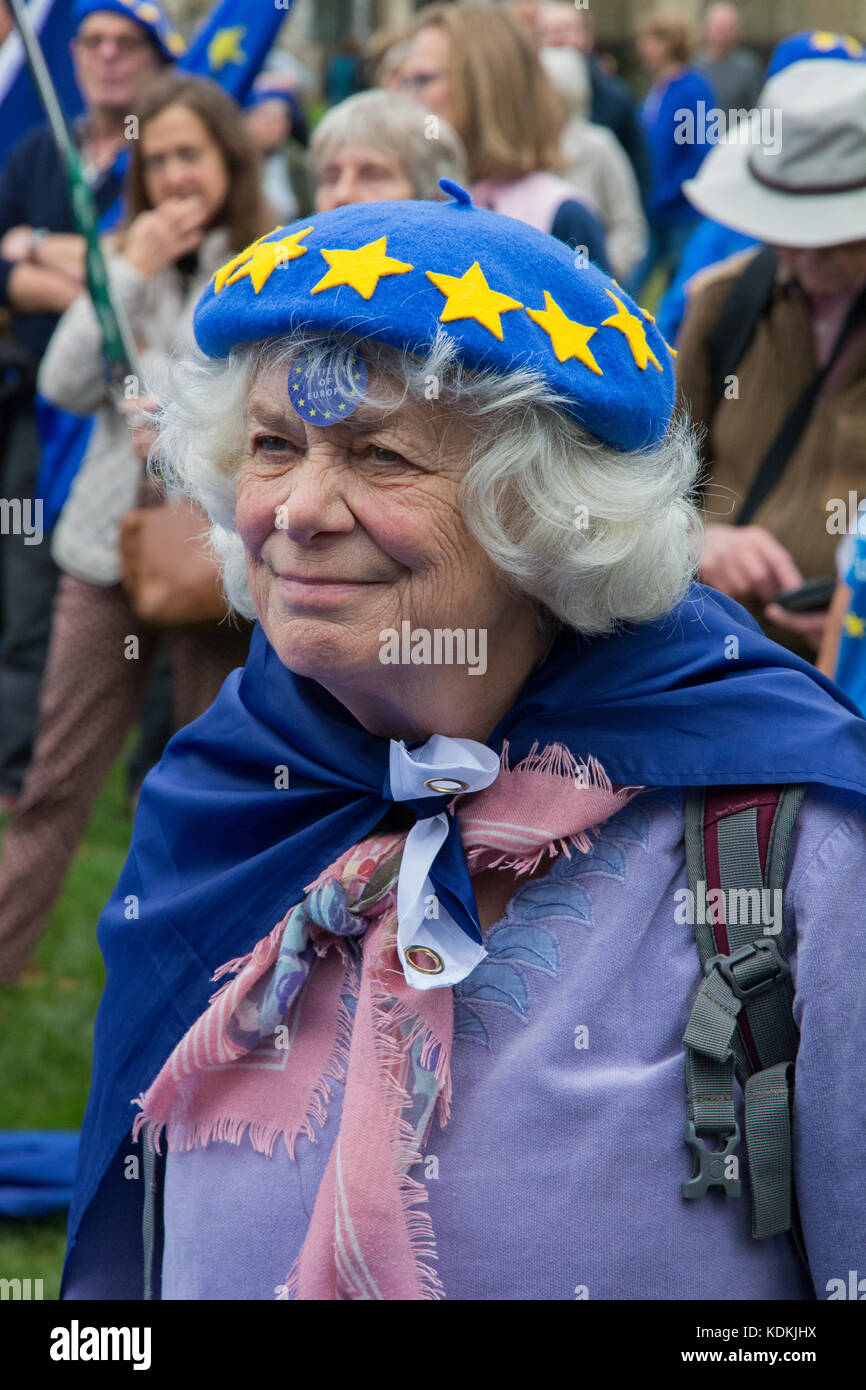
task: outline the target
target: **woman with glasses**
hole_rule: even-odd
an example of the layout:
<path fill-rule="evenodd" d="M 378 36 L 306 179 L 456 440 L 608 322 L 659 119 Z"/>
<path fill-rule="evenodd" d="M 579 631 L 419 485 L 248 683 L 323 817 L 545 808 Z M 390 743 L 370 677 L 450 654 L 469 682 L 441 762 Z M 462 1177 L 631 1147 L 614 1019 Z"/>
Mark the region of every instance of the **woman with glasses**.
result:
<path fill-rule="evenodd" d="M 401 89 L 428 110 L 451 122 L 467 149 L 471 195 L 476 205 L 512 216 L 556 237 L 576 250 L 576 265 L 592 261 L 608 269 L 604 228 L 586 201 L 558 172 L 564 164 L 559 145 L 567 114 L 564 102 L 544 70 L 533 41 L 522 25 L 499 5 L 463 3 L 423 10 L 401 72 Z"/>

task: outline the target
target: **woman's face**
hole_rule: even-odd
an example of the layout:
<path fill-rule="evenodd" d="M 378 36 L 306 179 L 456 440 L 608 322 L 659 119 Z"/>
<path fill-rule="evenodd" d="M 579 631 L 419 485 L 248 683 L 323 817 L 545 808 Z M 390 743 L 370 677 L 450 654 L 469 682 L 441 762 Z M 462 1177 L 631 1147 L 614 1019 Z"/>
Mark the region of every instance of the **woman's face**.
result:
<path fill-rule="evenodd" d="M 379 689 L 395 671 L 381 661 L 385 629 L 400 631 L 405 619 L 416 629 L 485 629 L 505 642 L 516 600 L 499 585 L 494 567 L 464 523 L 457 499 L 472 436 L 467 423 L 452 418 L 447 424 L 436 402 L 407 402 L 383 413 L 363 404 L 339 424 L 322 429 L 302 420 L 289 404 L 287 384 L 290 367 L 261 374 L 251 390 L 246 411 L 247 443 L 239 474 L 236 518 L 246 550 L 248 581 L 258 617 L 281 661 L 295 673 L 317 679 L 330 688 Z M 369 384 L 379 393 L 384 382 L 371 371 Z"/>
<path fill-rule="evenodd" d="M 288 105 L 280 99 L 263 101 L 246 112 L 244 118 L 247 129 L 259 148 L 266 154 L 276 151 L 288 142 L 291 132 L 291 119 Z"/>
<path fill-rule="evenodd" d="M 453 104 L 449 76 L 450 54 L 450 39 L 445 29 L 439 25 L 428 25 L 420 30 L 412 42 L 402 68 L 400 83 L 402 91 L 425 108 L 454 124 Z"/>
<path fill-rule="evenodd" d="M 636 47 L 640 61 L 644 69 L 651 74 L 659 72 L 670 63 L 670 53 L 669 46 L 663 38 L 656 34 L 650 32 L 646 32 L 639 35 L 636 42 Z"/>
<path fill-rule="evenodd" d="M 333 153 L 317 171 L 316 212 L 323 212 L 347 205 L 381 201 L 399 201 L 411 199 L 415 196 L 415 190 L 405 171 L 394 156 L 362 145 L 345 147 Z"/>
<path fill-rule="evenodd" d="M 222 211 L 229 191 L 229 174 L 221 150 L 198 115 L 184 106 L 178 104 L 167 107 L 146 123 L 141 132 L 141 153 L 146 191 L 151 205 L 155 207 L 171 198 L 200 197 L 205 210 L 204 223 L 213 223 Z"/>

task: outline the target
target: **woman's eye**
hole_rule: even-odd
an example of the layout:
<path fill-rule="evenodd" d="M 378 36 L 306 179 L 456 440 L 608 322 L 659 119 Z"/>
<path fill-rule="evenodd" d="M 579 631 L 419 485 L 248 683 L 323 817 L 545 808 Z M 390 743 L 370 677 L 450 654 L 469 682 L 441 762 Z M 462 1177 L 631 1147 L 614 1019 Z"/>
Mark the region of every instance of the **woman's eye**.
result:
<path fill-rule="evenodd" d="M 264 435 L 266 436 L 257 436 L 254 441 L 254 450 L 266 453 L 278 453 L 283 452 L 290 447 L 289 441 L 282 437 L 278 436 Z"/>
<path fill-rule="evenodd" d="M 402 456 L 398 453 L 383 446 L 370 446 L 369 451 L 376 461 L 386 463 L 401 462 L 405 462 Z"/>

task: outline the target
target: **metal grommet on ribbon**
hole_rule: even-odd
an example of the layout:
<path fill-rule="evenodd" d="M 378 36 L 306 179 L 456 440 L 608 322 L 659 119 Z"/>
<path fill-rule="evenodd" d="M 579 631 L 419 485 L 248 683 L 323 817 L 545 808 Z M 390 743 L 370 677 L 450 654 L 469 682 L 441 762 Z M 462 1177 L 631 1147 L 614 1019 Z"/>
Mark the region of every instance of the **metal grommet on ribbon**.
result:
<path fill-rule="evenodd" d="M 500 771 L 500 757 L 485 745 L 475 741 L 435 735 L 418 748 L 408 751 L 403 742 L 391 741 L 387 793 L 395 800 L 412 804 L 419 819 L 406 838 L 397 886 L 398 953 L 407 982 L 415 988 L 424 989 L 454 985 L 465 978 L 486 955 L 475 916 L 474 896 L 461 845 L 458 821 L 441 808 L 425 816 L 422 803 L 456 795 L 481 790 L 494 782 Z"/>
<path fill-rule="evenodd" d="M 444 961 L 438 953 L 426 946 L 415 943 L 406 949 L 406 958 L 415 969 L 426 974 L 438 974 L 444 971 Z"/>

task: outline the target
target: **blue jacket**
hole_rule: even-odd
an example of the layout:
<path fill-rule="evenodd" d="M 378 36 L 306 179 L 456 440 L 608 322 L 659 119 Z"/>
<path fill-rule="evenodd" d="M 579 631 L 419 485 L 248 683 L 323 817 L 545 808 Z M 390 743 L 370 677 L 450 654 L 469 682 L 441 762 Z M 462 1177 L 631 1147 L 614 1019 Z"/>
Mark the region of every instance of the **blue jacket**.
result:
<path fill-rule="evenodd" d="M 696 71 L 687 70 L 663 87 L 652 87 L 641 108 L 641 116 L 650 154 L 652 169 L 652 183 L 648 205 L 650 222 L 660 227 L 697 219 L 697 214 L 681 191 L 682 182 L 696 174 L 709 148 L 705 141 L 707 112 L 714 106 L 714 94 L 706 79 Z M 694 113 L 693 126 L 694 139 L 683 139 L 683 134 L 690 135 L 683 121 L 686 112 Z M 699 102 L 704 102 L 702 117 Z M 675 138 L 679 132 L 681 143 Z"/>
<path fill-rule="evenodd" d="M 74 233 L 76 228 L 69 196 L 63 162 L 49 127 L 43 126 L 26 134 L 10 153 L 0 173 L 0 238 L 11 228 L 21 225 L 47 229 L 54 233 Z M 12 310 L 12 333 L 18 343 L 31 352 L 35 361 L 40 359 L 58 322 L 58 315 L 43 313 L 19 314 Z M 97 210 L 105 228 L 105 216 L 119 200 L 122 192 L 125 160 L 118 159 L 110 168 L 101 174 L 92 188 Z M 0 258 L 0 304 L 8 305 L 8 279 L 14 267 L 13 262 Z"/>

